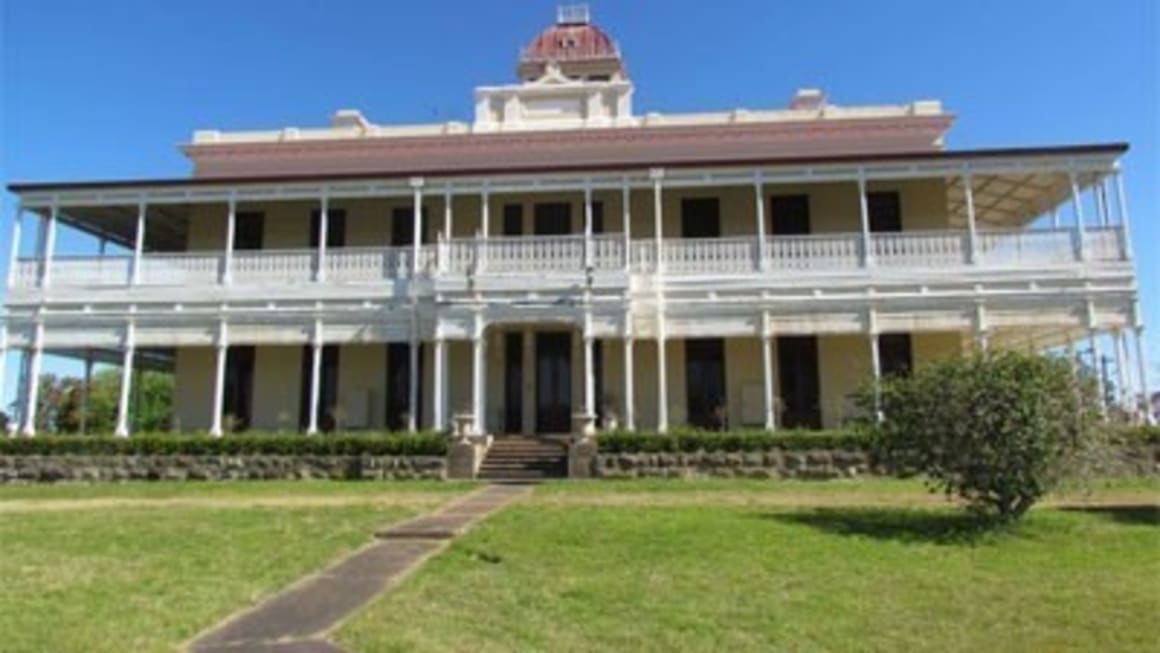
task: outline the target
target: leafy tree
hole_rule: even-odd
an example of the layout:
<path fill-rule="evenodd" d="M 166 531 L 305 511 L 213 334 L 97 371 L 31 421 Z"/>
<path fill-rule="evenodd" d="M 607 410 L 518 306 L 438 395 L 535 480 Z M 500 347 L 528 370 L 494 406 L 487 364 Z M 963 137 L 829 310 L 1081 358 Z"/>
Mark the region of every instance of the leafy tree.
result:
<path fill-rule="evenodd" d="M 1086 456 L 1101 449 L 1101 431 L 1095 427 L 1098 411 L 1096 384 L 1088 374 L 1075 372 L 1065 359 L 1007 351 L 940 360 L 920 367 L 909 375 L 884 378 L 880 385 L 881 420 L 872 426 L 872 448 L 878 461 L 902 476 L 924 475 L 931 490 L 965 498 L 971 510 L 1006 521 L 1019 518 L 1038 500 L 1066 477 L 1082 468 Z M 858 394 L 858 404 L 872 415 L 876 396 L 871 387 Z"/>
<path fill-rule="evenodd" d="M 38 428 L 45 432 L 80 433 L 84 407 L 84 385 L 82 379 L 44 374 L 41 378 L 38 399 Z M 130 414 L 134 431 L 158 431 L 168 429 L 172 417 L 174 380 L 171 374 L 143 370 L 135 376 L 133 390 L 130 395 Z M 121 372 L 119 368 L 99 368 L 91 378 L 85 431 L 89 433 L 108 434 L 115 430 L 120 392 Z"/>

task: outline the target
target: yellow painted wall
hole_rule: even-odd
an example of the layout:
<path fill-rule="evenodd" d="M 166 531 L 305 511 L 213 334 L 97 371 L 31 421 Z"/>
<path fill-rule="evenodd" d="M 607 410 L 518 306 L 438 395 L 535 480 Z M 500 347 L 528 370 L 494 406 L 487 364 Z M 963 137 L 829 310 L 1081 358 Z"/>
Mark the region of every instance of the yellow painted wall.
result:
<path fill-rule="evenodd" d="M 823 427 L 837 428 L 857 414 L 849 397 L 871 377 L 869 339 L 861 334 L 825 335 L 819 338 L 819 367 Z M 258 346 L 255 361 L 254 428 L 264 430 L 292 430 L 297 428 L 301 348 L 292 346 Z M 359 344 L 340 347 L 338 401 L 346 413 L 346 424 L 349 429 L 383 428 L 385 413 L 385 349 L 383 344 Z M 732 427 L 763 425 L 763 373 L 759 338 L 725 338 L 728 415 Z M 182 430 L 206 430 L 211 423 L 215 357 L 213 347 L 180 348 L 177 353 L 175 415 Z M 634 347 L 634 382 L 637 429 L 648 430 L 656 427 L 658 394 L 656 342 L 638 339 Z M 471 342 L 448 341 L 449 416 L 471 409 Z M 487 421 L 493 432 L 501 429 L 504 409 L 503 365 L 505 331 L 494 329 L 488 333 Z M 685 341 L 675 339 L 667 341 L 669 424 L 676 427 L 686 423 Z M 603 339 L 604 397 L 610 399 L 623 422 L 624 415 L 624 347 L 621 339 Z M 965 338 L 957 332 L 914 333 L 913 352 L 916 365 L 963 351 Z M 535 396 L 534 347 L 525 345 L 524 426 L 529 433 L 534 426 Z M 428 345 L 421 361 L 424 377 L 423 427 L 433 424 L 434 376 L 432 347 Z M 573 410 L 583 407 L 583 343 L 573 330 Z M 774 346 L 773 370 L 777 374 L 777 354 Z"/>
<path fill-rule="evenodd" d="M 184 431 L 207 430 L 212 426 L 213 394 L 216 359 L 216 350 L 211 347 L 186 347 L 177 349 L 175 365 L 175 399 L 174 403 L 175 419 L 174 428 Z"/>

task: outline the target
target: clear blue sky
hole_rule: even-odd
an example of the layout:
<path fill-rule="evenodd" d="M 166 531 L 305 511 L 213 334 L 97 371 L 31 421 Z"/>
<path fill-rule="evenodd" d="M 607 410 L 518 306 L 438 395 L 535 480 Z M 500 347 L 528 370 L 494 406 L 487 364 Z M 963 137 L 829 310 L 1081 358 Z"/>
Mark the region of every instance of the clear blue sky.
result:
<path fill-rule="evenodd" d="M 471 119 L 473 86 L 512 81 L 517 50 L 554 19 L 555 2 L 388 2 L 381 0 L 1 0 L 0 180 L 64 180 L 182 176 L 190 169 L 176 147 L 198 128 L 240 129 L 322 125 L 336 108 L 355 107 L 380 123 Z M 1133 147 L 1124 160 L 1151 354 L 1153 388 L 1160 379 L 1160 212 L 1158 174 L 1158 3 L 1153 0 L 992 0 L 961 2 L 918 0 L 763 0 L 590 2 L 595 20 L 618 39 L 637 87 L 637 112 L 781 107 L 799 86 L 821 86 L 836 104 L 893 103 L 935 97 L 960 116 L 947 141 L 950 148 L 1126 141 Z M 0 252 L 7 252 L 13 199 L 4 194 Z M 83 246 L 77 239 L 64 239 L 62 251 Z"/>

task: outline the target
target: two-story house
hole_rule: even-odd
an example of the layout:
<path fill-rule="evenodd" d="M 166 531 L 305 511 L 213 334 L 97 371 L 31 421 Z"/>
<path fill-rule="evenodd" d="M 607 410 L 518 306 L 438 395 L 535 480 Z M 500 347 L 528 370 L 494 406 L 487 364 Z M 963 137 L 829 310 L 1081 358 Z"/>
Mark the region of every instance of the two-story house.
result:
<path fill-rule="evenodd" d="M 174 428 L 223 434 L 231 429 L 448 429 L 457 414 L 472 433 L 545 434 L 569 432 L 575 415 L 594 415 L 602 427 L 665 431 L 673 426 L 795 428 L 835 427 L 854 415 L 849 396 L 858 386 L 929 360 L 976 347 L 1058 348 L 1078 343 L 1116 359 L 1117 392 L 1132 412 L 1136 396 L 1148 396 L 1139 303 L 1119 159 L 1128 146 L 1118 143 L 948 151 L 943 140 L 955 117 L 931 99 L 890 106 L 840 106 L 817 90 L 800 90 L 784 108 L 683 114 L 635 113 L 632 83 L 617 44 L 574 6 L 521 51 L 515 84 L 476 88 L 474 121 L 391 126 L 372 123 L 356 110 L 337 111 L 328 127 L 246 132 L 197 131 L 183 149 L 194 165 L 190 178 L 10 184 L 18 199 L 1 346 L 23 352 L 17 403 L 21 431 L 36 431 L 37 383 L 44 353 L 119 363 L 124 369 L 117 433 L 127 436 L 134 366 L 172 370 L 176 378 Z M 118 255 L 71 256 L 56 252 L 57 230 L 77 229 L 124 248 Z"/>

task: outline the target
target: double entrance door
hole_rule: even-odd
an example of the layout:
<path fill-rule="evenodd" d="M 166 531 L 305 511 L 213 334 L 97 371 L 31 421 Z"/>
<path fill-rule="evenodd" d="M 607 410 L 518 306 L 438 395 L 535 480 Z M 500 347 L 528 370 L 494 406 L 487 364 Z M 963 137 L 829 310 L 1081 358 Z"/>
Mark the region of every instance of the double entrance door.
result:
<path fill-rule="evenodd" d="M 571 432 L 572 400 L 572 332 L 547 331 L 533 333 L 513 332 L 504 334 L 504 417 L 503 431 L 512 434 L 524 433 L 525 395 L 526 381 L 531 380 L 530 404 L 533 410 L 532 422 L 535 434 L 561 434 Z M 525 361 L 526 353 L 530 353 L 531 361 Z"/>

